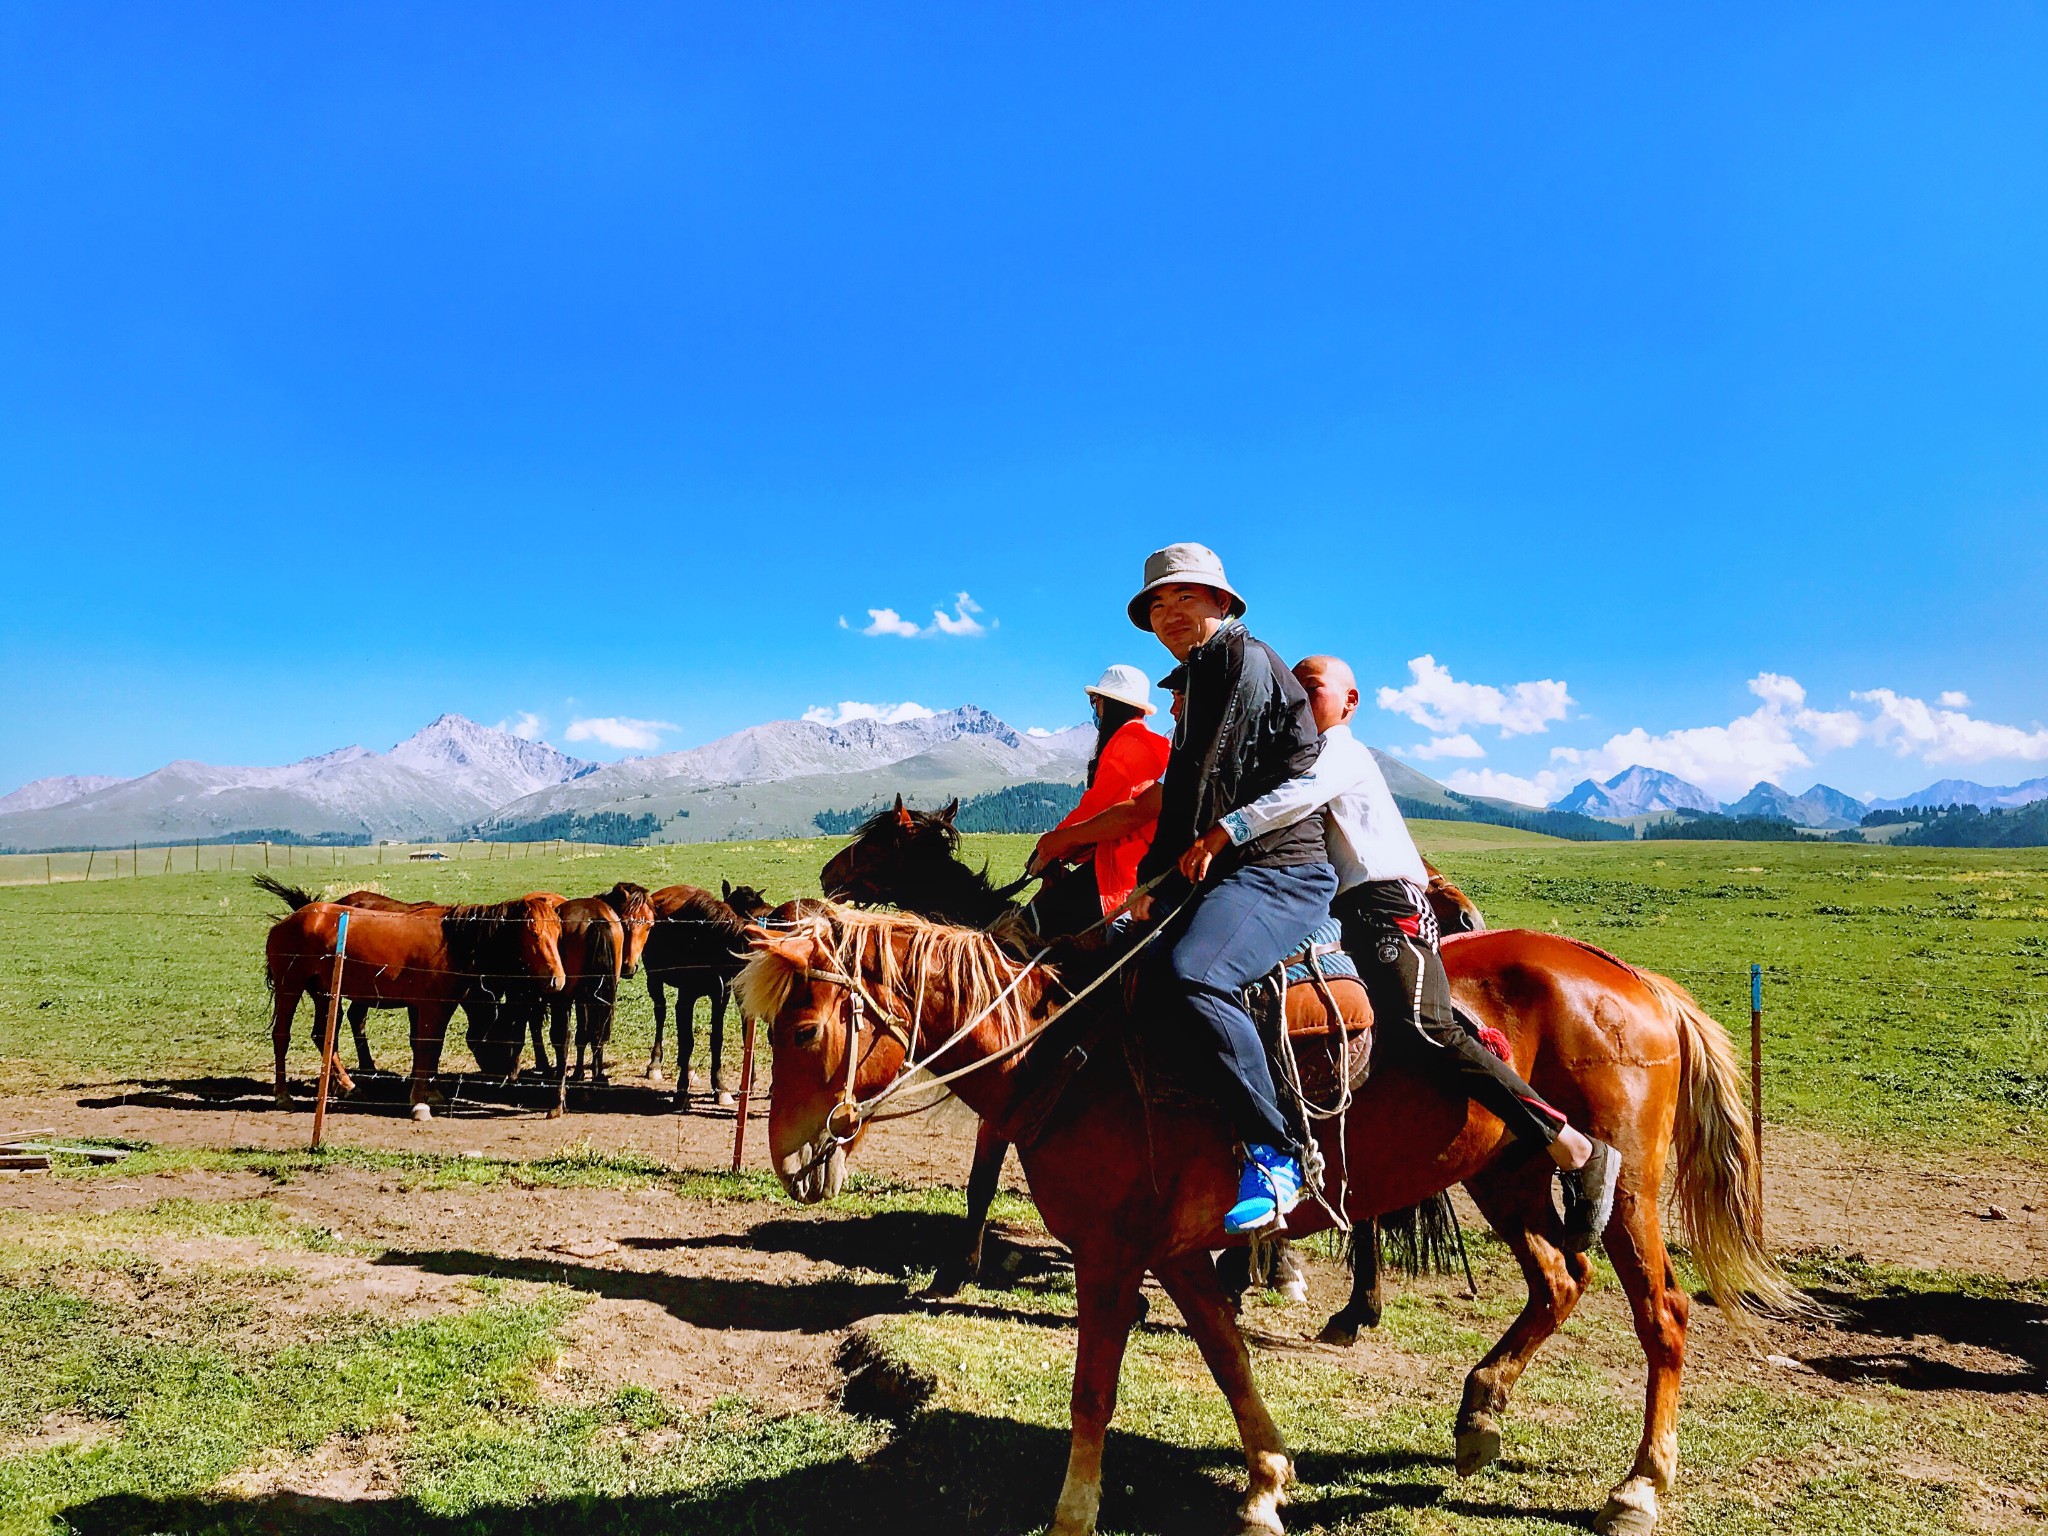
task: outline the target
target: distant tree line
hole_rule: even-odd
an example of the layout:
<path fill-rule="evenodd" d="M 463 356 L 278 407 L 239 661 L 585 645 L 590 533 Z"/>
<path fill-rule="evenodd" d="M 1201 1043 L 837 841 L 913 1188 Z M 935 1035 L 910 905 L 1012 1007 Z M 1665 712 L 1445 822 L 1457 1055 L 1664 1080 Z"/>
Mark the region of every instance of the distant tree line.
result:
<path fill-rule="evenodd" d="M 1784 842 L 1809 840 L 1800 827 L 1788 819 L 1777 817 L 1732 817 L 1718 813 L 1680 812 L 1675 816 L 1644 825 L 1643 837 L 1647 839 L 1716 840 L 1763 842 Z"/>
<path fill-rule="evenodd" d="M 1575 841 L 1602 841 L 1629 840 L 1633 835 L 1628 828 L 1574 812 L 1510 808 L 1448 790 L 1449 806 L 1398 795 L 1394 798 L 1403 818 L 1463 821 L 1503 826 Z"/>
<path fill-rule="evenodd" d="M 1986 810 L 1971 804 L 1956 804 L 1937 808 L 1919 807 L 1912 818 L 1920 823 L 1891 840 L 1895 846 L 2008 848 L 2048 846 L 2048 799 L 2015 808 Z"/>
<path fill-rule="evenodd" d="M 586 814 L 559 812 L 525 821 L 497 824 L 478 828 L 475 835 L 481 840 L 500 842 L 533 842 L 555 840 L 617 845 L 628 845 L 650 839 L 658 833 L 661 823 L 653 814 L 628 815 L 610 810 Z"/>
<path fill-rule="evenodd" d="M 962 832 L 1039 834 L 1052 829 L 1079 804 L 1083 786 L 1038 780 L 1004 787 L 963 801 L 955 818 L 955 826 Z M 861 808 L 819 811 L 812 819 L 822 834 L 845 837 L 892 802 L 877 801 Z"/>

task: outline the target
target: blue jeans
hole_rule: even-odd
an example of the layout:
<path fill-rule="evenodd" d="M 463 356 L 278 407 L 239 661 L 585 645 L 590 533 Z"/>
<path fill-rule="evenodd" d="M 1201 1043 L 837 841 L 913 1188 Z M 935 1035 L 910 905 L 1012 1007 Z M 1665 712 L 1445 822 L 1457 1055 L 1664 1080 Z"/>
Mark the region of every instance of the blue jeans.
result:
<path fill-rule="evenodd" d="M 1199 1041 L 1220 1060 L 1226 1081 L 1226 1106 L 1238 1136 L 1246 1145 L 1267 1145 L 1298 1153 L 1298 1139 L 1279 1109 L 1265 1046 L 1239 995 L 1245 986 L 1271 972 L 1325 918 L 1338 881 L 1330 863 L 1275 868 L 1246 867 L 1226 875 L 1202 893 L 1170 953 L 1166 967 L 1171 995 L 1197 1028 Z"/>

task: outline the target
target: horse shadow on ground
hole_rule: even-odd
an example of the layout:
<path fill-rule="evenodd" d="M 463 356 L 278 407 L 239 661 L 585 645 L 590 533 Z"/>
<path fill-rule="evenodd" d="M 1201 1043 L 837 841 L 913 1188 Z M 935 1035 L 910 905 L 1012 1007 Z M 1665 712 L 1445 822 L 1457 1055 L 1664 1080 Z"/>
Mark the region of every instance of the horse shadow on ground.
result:
<path fill-rule="evenodd" d="M 763 1220 L 744 1232 L 685 1238 L 628 1239 L 628 1247 L 673 1249 L 743 1248 L 755 1251 L 781 1253 L 902 1278 L 933 1269 L 958 1254 L 967 1231 L 962 1217 L 922 1211 L 888 1211 L 846 1218 L 783 1217 Z M 1055 1240 L 997 1224 L 989 1229 L 983 1243 L 983 1284 L 990 1289 L 1072 1275 L 1072 1257 Z"/>
<path fill-rule="evenodd" d="M 1816 1339 L 1854 1344 L 1832 1354 L 1807 1356 L 1804 1363 L 1821 1374 L 1845 1382 L 1883 1381 L 1909 1390 L 2031 1394 L 2048 1391 L 2048 1302 L 1973 1294 L 1961 1291 L 1888 1292 L 1873 1296 L 1817 1288 L 1809 1293 L 1835 1314 L 1834 1330 Z M 1880 1340 L 1896 1340 L 1898 1347 L 1855 1347 Z M 1923 1340 L 1941 1340 L 1931 1351 Z"/>
<path fill-rule="evenodd" d="M 71 1529 L 120 1536 L 176 1530 L 189 1536 L 636 1536 L 643 1531 L 791 1536 L 899 1536 L 905 1532 L 958 1532 L 968 1536 L 1021 1536 L 1044 1529 L 1059 1487 L 1069 1447 L 1067 1431 L 946 1409 L 924 1412 L 902 1424 L 879 1451 L 751 1480 L 729 1480 L 703 1489 L 664 1495 L 544 1495 L 518 1505 L 479 1508 L 454 1516 L 431 1512 L 411 1498 L 347 1501 L 283 1494 L 249 1498 L 113 1495 L 65 1511 Z M 1135 1536 L 1217 1536 L 1235 1528 L 1233 1509 L 1245 1472 L 1235 1447 L 1189 1448 L 1112 1429 L 1106 1451 L 1102 1528 Z M 1303 1481 L 1287 1513 L 1291 1531 L 1326 1529 L 1379 1515 L 1441 1510 L 1507 1524 L 1537 1519 L 1586 1528 L 1590 1511 L 1493 1504 L 1456 1497 L 1450 1486 L 1449 1458 L 1404 1452 L 1302 1457 Z"/>
<path fill-rule="evenodd" d="M 134 1106 L 203 1112 L 255 1112 L 300 1113 L 312 1108 L 313 1091 L 309 1083 L 292 1083 L 293 1108 L 285 1111 L 274 1103 L 272 1081 L 248 1076 L 206 1076 L 141 1079 L 130 1089 L 80 1098 L 80 1108 L 101 1109 Z M 554 1107 L 557 1083 L 529 1074 L 511 1080 L 468 1073 L 439 1076 L 435 1082 L 445 1101 L 434 1106 L 437 1117 L 484 1118 L 527 1116 Z M 624 1083 L 594 1085 L 571 1082 L 567 1094 L 567 1112 L 668 1116 L 677 1113 L 674 1090 Z M 381 1070 L 355 1073 L 356 1093 L 330 1096 L 329 1114 L 403 1118 L 410 1113 L 410 1077 Z"/>
<path fill-rule="evenodd" d="M 563 1260 L 516 1259 L 462 1249 L 386 1251 L 373 1262 L 380 1267 L 403 1267 L 437 1275 L 482 1277 L 561 1285 L 604 1299 L 653 1302 L 681 1321 L 700 1328 L 807 1333 L 836 1332 L 872 1315 L 905 1310 L 909 1294 L 903 1284 L 886 1280 L 831 1279 L 808 1281 L 767 1281 L 602 1267 Z"/>

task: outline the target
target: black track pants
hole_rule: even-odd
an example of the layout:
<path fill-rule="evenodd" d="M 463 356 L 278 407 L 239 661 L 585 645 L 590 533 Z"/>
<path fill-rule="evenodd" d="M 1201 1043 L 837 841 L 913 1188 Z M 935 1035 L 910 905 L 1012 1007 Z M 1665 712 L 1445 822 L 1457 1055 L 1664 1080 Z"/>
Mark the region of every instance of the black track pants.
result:
<path fill-rule="evenodd" d="M 1387 1030 L 1386 1041 L 1435 1065 L 1459 1091 L 1501 1119 L 1516 1140 L 1533 1149 L 1547 1149 L 1556 1139 L 1566 1117 L 1547 1104 L 1510 1064 L 1501 1060 L 1456 1019 L 1431 915 L 1416 913 L 1412 896 L 1401 882 L 1371 882 L 1340 895 L 1331 905 L 1343 926 L 1343 945 L 1356 964 L 1372 1005 L 1376 1029 Z M 1401 918 L 1421 915 L 1420 933 L 1410 934 L 1398 925 Z"/>

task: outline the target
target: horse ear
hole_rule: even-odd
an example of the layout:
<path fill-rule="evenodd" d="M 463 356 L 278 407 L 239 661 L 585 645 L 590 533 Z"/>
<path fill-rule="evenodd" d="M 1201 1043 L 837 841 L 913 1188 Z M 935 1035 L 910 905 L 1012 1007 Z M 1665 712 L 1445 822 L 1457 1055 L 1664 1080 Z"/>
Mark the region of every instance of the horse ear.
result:
<path fill-rule="evenodd" d="M 908 831 L 914 829 L 915 823 L 912 815 L 906 807 L 902 796 L 899 791 L 895 801 L 894 811 L 897 822 L 902 829 Z"/>
<path fill-rule="evenodd" d="M 733 889 L 728 881 L 722 878 L 721 882 L 722 892 L 722 898 L 729 904 L 733 894 Z"/>
<path fill-rule="evenodd" d="M 956 796 L 939 814 L 939 820 L 950 826 L 958 812 L 960 805 L 960 800 Z"/>

